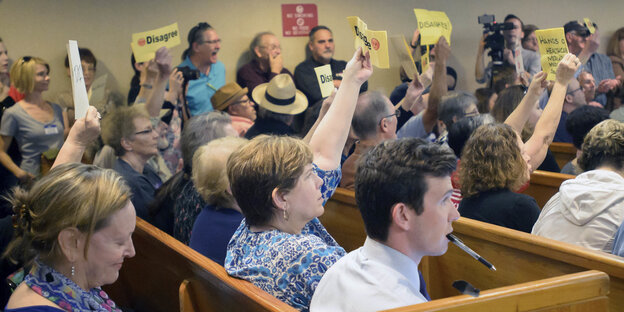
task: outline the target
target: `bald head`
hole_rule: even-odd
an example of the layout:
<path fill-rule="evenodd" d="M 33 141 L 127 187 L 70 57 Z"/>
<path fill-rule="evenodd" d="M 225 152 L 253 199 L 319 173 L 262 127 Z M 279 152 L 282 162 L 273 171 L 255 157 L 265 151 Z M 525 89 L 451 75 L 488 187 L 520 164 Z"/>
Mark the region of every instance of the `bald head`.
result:
<path fill-rule="evenodd" d="M 352 122 L 352 128 L 356 136 L 361 140 L 368 140 L 374 138 L 380 134 L 383 130 L 380 125 L 384 122 L 385 117 L 390 118 L 394 118 L 395 126 L 396 131 L 396 117 L 391 116 L 394 112 L 394 107 L 388 98 L 380 92 L 376 91 L 369 91 L 360 95 L 358 99 Z"/>

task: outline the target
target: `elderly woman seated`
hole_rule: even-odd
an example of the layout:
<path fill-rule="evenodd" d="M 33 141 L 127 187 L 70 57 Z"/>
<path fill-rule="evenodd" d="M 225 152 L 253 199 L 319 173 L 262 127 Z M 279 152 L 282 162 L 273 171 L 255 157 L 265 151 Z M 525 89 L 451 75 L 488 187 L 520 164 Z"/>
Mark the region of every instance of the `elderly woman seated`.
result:
<path fill-rule="evenodd" d="M 5 252 L 13 260 L 33 266 L 13 293 L 4 311 L 121 311 L 100 287 L 115 282 L 124 259 L 135 255 L 131 236 L 135 227 L 135 212 L 130 199 L 130 191 L 120 176 L 113 171 L 90 165 L 71 163 L 57 166 L 33 186 L 29 191 L 17 188 L 10 200 L 15 212 L 15 236 Z"/>
<path fill-rule="evenodd" d="M 313 128 L 309 146 L 303 141 L 294 138 L 260 135 L 232 154 L 228 160 L 227 170 L 232 192 L 245 217 L 228 245 L 225 267 L 228 274 L 247 280 L 281 300 L 300 310 L 307 311 L 313 293 L 325 271 L 346 253 L 344 249 L 337 244 L 317 219 L 323 212 L 323 204 L 333 193 L 340 180 L 340 162 L 342 149 L 347 138 L 360 87 L 372 73 L 369 55 L 363 56 L 360 48 L 344 70 L 344 78 L 332 104 L 324 118 Z M 291 97 L 304 97 L 301 92 L 295 94 L 293 85 Z"/>
<path fill-rule="evenodd" d="M 235 137 L 225 137 L 213 141 L 199 148 L 193 156 L 193 168 L 192 177 L 195 187 L 207 204 L 202 209 L 195 221 L 192 230 L 190 240 L 190 247 L 222 265 L 224 264 L 227 245 L 243 218 L 240 208 L 231 193 L 226 171 L 226 163 L 229 156 L 238 148 L 248 141 L 244 139 Z"/>
<path fill-rule="evenodd" d="M 593 127 L 585 138 L 582 147 L 582 153 L 577 163 L 585 171 L 574 179 L 565 181 L 561 184 L 559 192 L 552 197 L 542 210 L 532 232 L 534 234 L 610 253 L 613 249 L 614 235 L 624 220 L 624 123 L 614 120 L 606 120 Z"/>
<path fill-rule="evenodd" d="M 147 164 L 148 159 L 158 154 L 157 140 L 158 136 L 151 123 L 148 115 L 143 106 L 133 106 L 115 110 L 107 115 L 102 124 L 102 136 L 104 143 L 112 147 L 117 157 L 114 168 L 126 181 L 132 192 L 131 200 L 137 212 L 137 216 L 151 222 L 148 211 L 147 206 L 153 199 L 155 192 L 160 186 L 162 182 L 156 171 Z"/>

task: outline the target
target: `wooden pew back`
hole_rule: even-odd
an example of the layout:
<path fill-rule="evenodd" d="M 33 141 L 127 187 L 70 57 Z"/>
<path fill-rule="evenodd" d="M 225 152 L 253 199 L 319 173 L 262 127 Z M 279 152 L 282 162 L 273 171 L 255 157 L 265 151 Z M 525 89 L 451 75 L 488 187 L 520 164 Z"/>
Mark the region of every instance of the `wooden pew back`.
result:
<path fill-rule="evenodd" d="M 179 289 L 184 280 L 190 281 L 192 291 L 188 292 L 185 297 L 192 302 L 200 298 L 202 303 L 209 303 L 201 306 L 203 311 L 296 311 L 295 309 L 246 281 L 230 277 L 223 267 L 202 255 L 141 219 L 137 217 L 137 225 L 133 237 L 136 252 L 136 256 L 125 261 L 116 283 L 107 287 L 106 290 L 117 304 L 124 307 L 129 307 L 137 311 L 177 311 L 181 308 Z M 189 286 L 188 282 L 183 286 Z"/>
<path fill-rule="evenodd" d="M 521 193 L 531 196 L 534 198 L 540 208 L 543 208 L 550 198 L 557 193 L 562 182 L 569 179 L 574 179 L 575 175 L 556 173 L 538 170 L 536 170 L 531 174 L 529 187 Z"/>
<path fill-rule="evenodd" d="M 572 143 L 552 142 L 549 147 L 550 151 L 552 152 L 559 167 L 562 168 L 570 161 L 576 157 L 576 149 Z"/>
<path fill-rule="evenodd" d="M 486 311 L 513 312 L 520 311 L 551 312 L 574 311 L 608 311 L 609 276 L 602 272 L 592 270 L 510 286 L 483 291 L 478 297 L 463 295 L 440 299 L 420 304 L 389 310 L 391 312 L 413 312 L 424 311 L 469 312 Z"/>
<path fill-rule="evenodd" d="M 452 286 L 453 280 L 466 280 L 478 288 L 484 290 L 543 279 L 593 269 L 603 271 L 611 277 L 610 311 L 618 311 L 617 307 L 624 307 L 624 259 L 616 256 L 553 240 L 465 218 L 461 218 L 453 223 L 454 233 L 473 249 L 495 265 L 499 271 L 491 271 L 451 243 L 445 255 L 438 257 L 425 257 L 421 263 L 421 268 L 428 286 L 429 293 L 433 299 L 449 297 L 458 294 Z M 354 199 L 348 197 L 354 193 L 339 188 L 325 206 L 325 215 L 320 219 L 330 234 L 348 251 L 359 248 L 366 237 L 361 219 L 353 217 L 358 211 Z"/>

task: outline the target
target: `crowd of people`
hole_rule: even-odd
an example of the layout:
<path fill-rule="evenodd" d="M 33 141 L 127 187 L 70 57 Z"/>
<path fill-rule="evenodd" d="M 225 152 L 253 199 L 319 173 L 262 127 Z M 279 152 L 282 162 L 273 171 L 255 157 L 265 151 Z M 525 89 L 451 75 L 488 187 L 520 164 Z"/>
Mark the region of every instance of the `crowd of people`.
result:
<path fill-rule="evenodd" d="M 139 63 L 131 56 L 134 75 L 127 99 L 111 90 L 93 90 L 97 60 L 87 47 L 78 49 L 91 105 L 84 118 L 75 119 L 71 90 L 58 94 L 57 104 L 43 99 L 48 88 L 50 67 L 41 57 L 21 56 L 10 66 L 6 47 L 0 38 L 0 99 L 2 106 L 0 159 L 2 174 L 1 236 L 4 259 L 0 273 L 11 281 L 12 296 L 1 286 L 7 311 L 71 311 L 75 310 L 120 311 L 100 287 L 114 282 L 125 259 L 135 254 L 131 236 L 138 216 L 224 267 L 229 275 L 248 281 L 300 311 L 356 311 L 388 309 L 431 300 L 418 267 L 423 257 L 445 254 L 453 224 L 460 216 L 624 256 L 624 28 L 615 31 L 606 50 L 609 55 L 599 54 L 598 27 L 573 21 L 563 25 L 569 52 L 558 64 L 554 81 L 547 81 L 541 66 L 535 25 L 526 25 L 512 13 L 504 19 L 502 64 L 487 61 L 487 33 L 481 38 L 475 64 L 475 79 L 487 86 L 474 91 L 456 90 L 457 74 L 448 64 L 452 51 L 444 36 L 431 49 L 429 67 L 413 78 L 402 74 L 403 82 L 390 95 L 368 90 L 373 68 L 369 52 L 358 48 L 349 62 L 333 59 L 335 45 L 331 29 L 321 25 L 311 29 L 307 46 L 310 56 L 291 71 L 284 67 L 279 39 L 270 31 L 260 32 L 250 41 L 249 52 L 253 59 L 239 68 L 235 82 L 225 83 L 225 65 L 218 59 L 222 39 L 211 25 L 201 21 L 188 32 L 188 45 L 177 67 L 168 48 L 159 49 L 152 60 Z M 324 205 L 338 186 L 353 190 L 368 234 L 364 246 L 347 254 L 319 221 Z M 531 173 L 536 169 L 575 174 L 541 210 L 532 197 L 521 193 L 528 185 Z M 574 143 L 578 157 L 560 169 L 549 150 L 551 142 Z M 335 91 L 323 98 L 313 68 L 330 64 Z M 416 30 L 410 43 L 415 59 L 420 60 L 420 38 Z"/>

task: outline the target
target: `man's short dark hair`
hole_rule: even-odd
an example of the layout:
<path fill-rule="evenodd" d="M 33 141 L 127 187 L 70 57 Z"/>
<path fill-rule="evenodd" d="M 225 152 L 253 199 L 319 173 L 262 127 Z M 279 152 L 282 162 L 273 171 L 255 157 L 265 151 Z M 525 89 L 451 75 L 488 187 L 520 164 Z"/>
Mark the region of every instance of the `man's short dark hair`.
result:
<path fill-rule="evenodd" d="M 579 36 L 584 37 L 588 37 L 590 34 L 589 29 L 583 25 L 582 25 L 577 21 L 570 21 L 564 25 L 564 33 L 566 34 L 570 32 L 574 32 Z"/>
<path fill-rule="evenodd" d="M 477 101 L 475 96 L 473 94 L 463 91 L 452 91 L 454 92 L 449 92 L 449 94 L 443 97 L 442 101 L 439 108 L 438 119 L 443 121 L 448 131 L 454 122 L 453 118 L 456 117 L 455 119 L 458 120 L 464 117 L 465 111 L 473 102 L 476 106 Z"/>
<path fill-rule="evenodd" d="M 379 144 L 360 159 L 355 177 L 355 187 L 356 201 L 364 221 L 367 234 L 370 238 L 386 241 L 391 221 L 391 211 L 393 206 L 398 203 L 405 203 L 419 215 L 424 211 L 423 201 L 427 188 L 426 177 L 442 177 L 449 176 L 456 168 L 456 158 L 448 147 L 433 143 L 428 143 L 424 140 L 419 138 L 404 138 L 396 140 L 389 140 Z"/>
<path fill-rule="evenodd" d="M 358 101 L 360 107 L 356 108 L 352 121 L 352 129 L 357 137 L 362 140 L 370 138 L 375 136 L 377 132 L 377 127 L 383 117 L 393 113 L 388 111 L 386 97 L 381 93 L 377 91 L 370 91 L 365 93 L 364 93 Z M 365 101 L 367 103 L 361 103 Z"/>
<path fill-rule="evenodd" d="M 331 28 L 330 30 L 327 26 L 321 25 L 317 25 L 310 30 L 309 35 L 309 39 L 312 43 L 315 33 L 320 30 L 326 30 L 332 33 Z"/>
<path fill-rule="evenodd" d="M 566 129 L 570 134 L 572 138 L 572 142 L 575 147 L 580 150 L 584 139 L 588 132 L 596 125 L 604 120 L 609 119 L 609 112 L 602 108 L 588 105 L 584 105 L 574 110 L 568 116 L 565 125 Z"/>
<path fill-rule="evenodd" d="M 520 21 L 521 27 L 522 30 L 524 27 L 523 21 L 520 18 L 513 14 L 509 14 L 505 17 L 504 22 L 508 22 L 508 20 L 513 19 L 518 19 L 516 20 Z"/>
<path fill-rule="evenodd" d="M 87 48 L 79 48 L 79 52 L 80 60 L 93 65 L 96 69 L 97 61 L 93 53 Z M 69 59 L 67 55 L 66 56 L 64 62 L 65 67 L 69 69 Z"/>
<path fill-rule="evenodd" d="M 460 158 L 465 144 L 475 130 L 484 124 L 489 124 L 495 122 L 494 118 L 489 114 L 483 114 L 479 115 L 462 118 L 456 122 L 448 129 L 447 140 L 448 145 L 453 151 L 457 158 Z"/>

